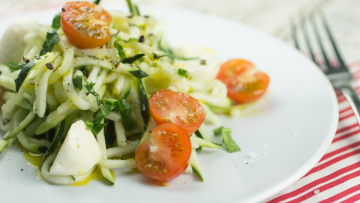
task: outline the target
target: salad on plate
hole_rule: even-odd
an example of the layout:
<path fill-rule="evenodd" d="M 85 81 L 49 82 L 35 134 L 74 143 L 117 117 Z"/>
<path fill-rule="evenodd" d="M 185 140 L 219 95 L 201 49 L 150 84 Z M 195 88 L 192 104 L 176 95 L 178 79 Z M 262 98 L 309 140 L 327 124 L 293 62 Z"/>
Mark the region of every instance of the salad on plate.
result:
<path fill-rule="evenodd" d="M 231 129 L 222 126 L 214 130 L 214 136 L 222 136 L 222 143 L 214 143 L 205 125 L 220 126 L 218 113 L 224 113 L 236 116 L 242 107 L 256 101 L 266 93 L 270 78 L 264 73 L 256 69 L 251 62 L 241 59 L 233 59 L 221 64 L 221 59 L 213 50 L 192 42 L 185 42 L 177 48 L 170 47 L 166 39 L 166 29 L 163 21 L 156 19 L 151 15 L 142 15 L 137 6 L 128 0 L 129 13 L 114 11 L 109 12 L 102 8 L 98 0 L 93 3 L 79 1 L 66 3 L 58 14 L 54 16 L 51 27 L 29 20 L 15 23 L 8 28 L 0 43 L 1 56 L 0 61 L 0 83 L 2 100 L 0 128 L 4 133 L 0 142 L 0 153 L 4 153 L 8 147 L 17 143 L 29 162 L 29 157 L 35 157 L 39 160 L 38 164 L 33 164 L 39 178 L 51 184 L 68 185 L 86 181 L 98 171 L 105 181 L 111 185 L 115 184 L 115 177 L 110 169 L 121 168 L 137 170 L 153 180 L 163 183 L 177 177 L 183 173 L 194 174 L 204 181 L 196 153 L 204 148 L 225 149 L 231 153 L 241 150 L 231 137 Z"/>

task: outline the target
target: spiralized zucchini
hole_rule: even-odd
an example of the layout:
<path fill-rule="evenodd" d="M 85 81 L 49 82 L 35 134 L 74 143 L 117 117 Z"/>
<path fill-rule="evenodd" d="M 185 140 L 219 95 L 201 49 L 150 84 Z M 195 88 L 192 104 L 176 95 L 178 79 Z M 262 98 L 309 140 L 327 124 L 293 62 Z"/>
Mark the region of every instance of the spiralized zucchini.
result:
<path fill-rule="evenodd" d="M 143 121 L 140 105 L 139 94 L 135 87 L 137 79 L 133 71 L 141 73 L 145 77 L 141 79 L 148 99 L 155 91 L 170 87 L 174 90 L 189 94 L 203 103 L 207 114 L 206 123 L 216 125 L 220 124 L 217 114 L 211 112 L 212 107 L 219 105 L 220 108 L 230 108 L 231 102 L 227 97 L 226 85 L 215 79 L 205 83 L 196 81 L 179 74 L 179 68 L 173 65 L 174 60 L 158 46 L 168 49 L 169 46 L 165 39 L 165 27 L 163 21 L 156 20 L 152 15 L 127 17 L 129 15 L 121 12 L 112 12 L 111 37 L 107 44 L 102 47 L 90 49 L 80 49 L 69 43 L 61 28 L 57 30 L 59 41 L 51 51 L 40 57 L 39 54 L 46 37 L 46 33 L 53 28 L 45 25 L 36 25 L 23 37 L 26 44 L 23 57 L 35 63 L 19 84 L 14 82 L 22 74 L 22 70 L 15 70 L 6 64 L 0 64 L 0 83 L 3 101 L 0 128 L 5 134 L 0 141 L 0 153 L 16 139 L 24 148 L 33 153 L 44 153 L 53 141 L 51 135 L 53 129 L 57 129 L 60 123 L 70 115 L 75 115 L 72 121 L 81 120 L 97 125 L 113 122 L 113 129 L 107 126 L 96 135 L 102 154 L 101 159 L 98 166 L 106 179 L 113 185 L 114 181 L 110 173 L 110 168 L 132 168 L 136 167 L 134 160 L 110 160 L 112 158 L 134 153 L 139 143 L 138 135 L 144 132 L 146 125 Z M 94 168 L 81 175 L 75 176 L 56 176 L 48 173 L 55 158 L 55 152 L 42 161 L 41 175 L 44 180 L 52 184 L 69 185 L 85 179 L 91 173 Z M 123 100 L 124 104 L 128 103 L 131 109 L 127 119 L 132 120 L 132 129 L 128 129 L 129 122 L 124 119 L 124 113 L 115 108 L 107 109 L 106 99 Z M 140 58 L 130 63 L 123 63 L 114 44 L 119 43 L 123 48 L 127 59 L 143 53 Z M 107 115 L 103 114 L 100 121 L 95 120 L 96 112 L 104 112 L 109 109 Z M 199 140 L 192 140 L 194 149 L 199 147 Z M 112 143 L 108 143 L 108 136 L 114 136 Z M 186 173 L 193 173 L 190 165 Z M 141 36 L 145 37 L 143 43 L 138 40 Z M 24 64 L 23 60 L 19 58 L 19 63 Z M 111 129 L 116 133 L 111 134 Z M 191 155 L 193 160 L 196 155 Z"/>

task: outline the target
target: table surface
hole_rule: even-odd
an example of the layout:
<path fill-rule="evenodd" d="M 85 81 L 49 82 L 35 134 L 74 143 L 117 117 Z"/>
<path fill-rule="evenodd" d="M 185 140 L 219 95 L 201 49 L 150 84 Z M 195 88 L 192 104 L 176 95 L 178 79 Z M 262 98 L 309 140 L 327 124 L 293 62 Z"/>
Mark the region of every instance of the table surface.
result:
<path fill-rule="evenodd" d="M 307 17 L 311 14 L 323 11 L 327 19 L 341 52 L 348 64 L 352 63 L 360 60 L 360 11 L 359 13 L 360 4 L 360 0 L 274 0 L 270 1 L 266 0 L 195 0 L 132 0 L 140 5 L 145 5 L 182 8 L 215 15 L 238 21 L 261 30 L 292 44 L 290 25 L 290 17 L 299 25 L 299 19 Z M 18 9 L 25 8 L 35 8 L 55 4 L 60 5 L 69 0 L 0 0 L 0 16 Z M 101 0 L 107 4 L 114 4 L 114 7 L 120 8 L 125 5 L 125 0 Z M 290 191 L 299 186 L 295 185 L 288 188 L 285 193 Z M 304 39 L 300 37 L 302 47 L 305 48 Z M 331 50 L 328 42 L 325 49 Z M 319 48 L 315 46 L 315 52 L 319 52 Z M 298 31 L 299 36 L 303 33 Z M 333 55 L 330 50 L 329 55 Z M 340 121 L 339 126 L 343 125 Z M 323 31 L 321 35 L 325 36 Z M 311 39 L 315 40 L 313 35 Z M 360 70 L 360 66 L 357 70 Z"/>

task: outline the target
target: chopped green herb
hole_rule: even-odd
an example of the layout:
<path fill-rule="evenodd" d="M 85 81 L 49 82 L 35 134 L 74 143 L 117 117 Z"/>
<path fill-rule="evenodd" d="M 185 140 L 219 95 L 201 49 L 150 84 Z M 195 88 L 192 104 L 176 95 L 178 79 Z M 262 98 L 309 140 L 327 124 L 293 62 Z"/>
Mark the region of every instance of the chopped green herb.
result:
<path fill-rule="evenodd" d="M 21 70 L 21 71 L 18 76 L 15 80 L 16 92 L 18 92 L 20 88 L 27 76 L 30 70 L 36 63 L 35 63 L 34 60 L 31 61 L 24 66 Z"/>
<path fill-rule="evenodd" d="M 98 107 L 99 105 L 100 107 L 101 101 L 99 94 L 95 92 L 94 88 L 93 88 L 95 84 L 96 83 L 89 83 L 84 75 L 80 76 L 76 76 L 75 78 L 77 78 L 81 77 L 85 80 L 83 81 L 87 84 L 84 85 L 85 87 L 88 91 L 88 92 L 94 96 L 95 96 L 97 103 Z"/>
<path fill-rule="evenodd" d="M 144 54 L 139 54 L 132 57 L 126 58 L 120 62 L 124 63 L 131 64 L 137 60 L 143 57 L 144 56 L 146 55 Z"/>
<path fill-rule="evenodd" d="M 53 47 L 58 43 L 60 39 L 59 36 L 56 31 L 52 30 L 47 32 L 46 38 L 42 46 L 42 48 L 40 52 L 40 56 L 41 56 L 47 53 L 52 51 Z"/>
<path fill-rule="evenodd" d="M 83 86 L 82 83 L 82 78 L 80 77 L 77 77 L 73 78 L 73 83 L 74 87 L 80 90 L 81 90 Z"/>
<path fill-rule="evenodd" d="M 222 129 L 225 127 L 222 126 L 213 130 L 214 135 L 217 136 L 222 135 Z"/>
<path fill-rule="evenodd" d="M 26 64 L 20 64 L 11 62 L 7 62 L 8 66 L 13 69 L 18 70 L 23 68 Z"/>
<path fill-rule="evenodd" d="M 114 43 L 114 47 L 117 49 L 118 53 L 118 54 L 120 57 L 120 62 L 124 60 L 125 58 L 126 60 L 126 56 L 123 48 L 120 44 L 120 42 L 119 44 L 117 39 Z"/>
<path fill-rule="evenodd" d="M 178 70 L 178 74 L 186 78 L 188 78 L 189 74 L 189 72 L 187 70 L 179 68 Z"/>
<path fill-rule="evenodd" d="M 95 4 L 99 5 L 97 4 L 99 4 L 101 0 L 95 0 L 94 3 Z"/>
<path fill-rule="evenodd" d="M 61 21 L 60 23 L 61 19 L 61 13 L 59 13 L 55 15 L 52 22 L 52 29 L 56 30 L 55 31 L 59 29 L 61 26 Z"/>
<path fill-rule="evenodd" d="M 200 130 L 196 130 L 195 133 L 196 136 L 203 139 L 203 137 L 199 131 Z"/>
<path fill-rule="evenodd" d="M 130 118 L 130 119 L 123 119 L 124 126 L 125 130 L 131 130 L 134 128 L 134 124 L 132 120 L 131 120 L 131 107 L 129 103 L 127 103 L 125 99 L 119 100 L 121 101 L 111 98 L 104 98 L 105 104 L 100 107 L 93 115 L 93 122 L 88 121 L 85 123 L 89 129 L 93 132 L 94 135 L 98 134 L 106 124 L 107 123 L 101 123 L 105 116 L 109 114 L 111 111 L 116 110 L 120 111 L 122 118 Z"/>
<path fill-rule="evenodd" d="M 231 129 L 227 128 L 223 128 L 221 131 L 222 136 L 223 138 L 223 142 L 225 145 L 229 153 L 231 153 L 236 152 L 241 150 L 240 148 L 232 138 L 231 135 Z"/>
<path fill-rule="evenodd" d="M 139 79 L 141 79 L 145 77 L 146 77 L 150 76 L 145 72 L 141 70 L 136 70 L 134 71 L 129 71 L 129 73 L 130 73 Z"/>

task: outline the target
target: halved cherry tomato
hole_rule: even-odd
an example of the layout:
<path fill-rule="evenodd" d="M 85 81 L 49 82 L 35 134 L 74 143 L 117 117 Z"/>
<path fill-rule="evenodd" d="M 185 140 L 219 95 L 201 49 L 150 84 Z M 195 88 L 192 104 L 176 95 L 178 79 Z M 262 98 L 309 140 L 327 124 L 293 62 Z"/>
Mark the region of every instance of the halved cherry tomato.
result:
<path fill-rule="evenodd" d="M 79 48 L 85 49 L 86 48 L 93 48 L 103 46 L 109 40 L 110 36 L 110 29 L 109 24 L 111 23 L 112 19 L 109 13 L 98 5 L 91 3 L 90 2 L 78 2 L 69 2 L 64 5 L 62 9 L 61 18 L 61 23 L 63 31 L 69 42 Z"/>
<path fill-rule="evenodd" d="M 171 123 L 166 123 L 158 126 L 152 131 L 150 137 L 146 140 L 141 143 L 137 149 L 135 156 L 135 159 L 137 167 L 143 174 L 152 179 L 160 181 L 165 181 L 170 180 L 175 178 L 181 174 L 185 171 L 189 163 L 191 152 L 191 144 L 189 135 L 180 127 L 178 125 Z"/>
<path fill-rule="evenodd" d="M 269 84 L 269 78 L 267 74 L 256 69 L 254 65 L 250 62 L 245 60 L 239 59 L 233 59 L 223 63 L 217 76 L 219 80 L 226 84 L 228 91 L 228 96 L 236 102 L 239 103 L 245 103 L 254 101 L 258 99 L 265 94 Z"/>
<path fill-rule="evenodd" d="M 164 123 L 174 123 L 178 125 L 184 129 L 188 134 L 190 134 L 196 131 L 204 121 L 206 114 L 203 108 L 197 100 L 186 94 L 172 91 L 173 90 L 162 89 L 153 94 L 150 99 L 150 110 L 151 114 L 155 121 L 158 125 Z"/>

